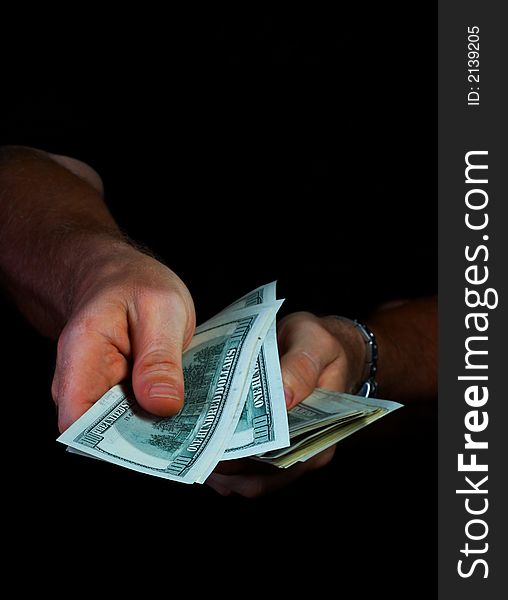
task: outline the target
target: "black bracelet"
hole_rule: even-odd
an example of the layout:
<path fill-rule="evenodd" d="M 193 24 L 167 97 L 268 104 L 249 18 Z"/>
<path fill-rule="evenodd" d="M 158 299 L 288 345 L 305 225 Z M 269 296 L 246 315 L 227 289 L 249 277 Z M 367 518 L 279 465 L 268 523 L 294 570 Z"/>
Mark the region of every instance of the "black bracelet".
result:
<path fill-rule="evenodd" d="M 333 315 L 333 317 L 339 320 L 345 321 L 351 324 L 359 330 L 363 337 L 367 346 L 367 358 L 364 371 L 365 373 L 365 379 L 357 394 L 366 397 L 376 397 L 378 386 L 375 378 L 377 371 L 378 348 L 374 333 L 364 324 L 355 319 L 354 320 L 341 316 Z"/>

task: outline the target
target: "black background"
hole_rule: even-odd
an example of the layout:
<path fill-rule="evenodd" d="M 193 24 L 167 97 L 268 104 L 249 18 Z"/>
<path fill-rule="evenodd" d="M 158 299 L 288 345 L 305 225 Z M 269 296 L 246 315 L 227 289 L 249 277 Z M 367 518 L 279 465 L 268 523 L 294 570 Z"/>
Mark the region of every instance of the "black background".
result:
<path fill-rule="evenodd" d="M 49 29 L 33 19 L 6 43 L 7 70 L 2 118 L 3 142 L 30 145 L 79 158 L 91 164 L 104 178 L 108 206 L 131 237 L 149 246 L 184 279 L 193 295 L 200 322 L 240 295 L 261 284 L 277 278 L 280 297 L 287 297 L 282 314 L 298 309 L 362 317 L 383 300 L 436 293 L 435 64 L 435 14 L 416 5 L 408 12 L 385 6 L 342 8 L 336 13 L 289 9 L 278 14 L 253 9 L 251 14 L 197 14 L 190 17 L 124 13 L 109 21 L 103 15 L 77 14 Z M 281 573 L 283 584 L 302 581 L 330 589 L 351 581 L 363 591 L 389 591 L 393 596 L 433 595 L 436 581 L 436 405 L 417 402 L 342 443 L 331 466 L 276 494 L 256 500 L 220 497 L 206 487 L 177 485 L 69 454 L 53 440 L 58 436 L 50 391 L 55 345 L 37 336 L 4 298 L 2 306 L 4 415 L 8 430 L 4 457 L 13 512 L 26 552 L 40 554 L 49 539 L 61 543 L 68 560 L 64 572 L 83 579 L 83 556 L 88 570 L 127 556 L 138 583 L 152 574 L 213 571 L 221 588 L 230 587 L 228 572 L 243 573 L 247 584 L 268 572 Z"/>

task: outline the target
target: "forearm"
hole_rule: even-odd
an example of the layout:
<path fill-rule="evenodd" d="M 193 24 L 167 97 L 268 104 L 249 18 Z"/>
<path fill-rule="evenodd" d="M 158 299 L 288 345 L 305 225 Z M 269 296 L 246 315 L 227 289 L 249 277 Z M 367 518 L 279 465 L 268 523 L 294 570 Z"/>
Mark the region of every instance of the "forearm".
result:
<path fill-rule="evenodd" d="M 78 170 L 73 172 L 43 152 L 27 148 L 7 147 L 0 149 L 0 276 L 7 289 L 27 318 L 44 334 L 56 337 L 64 324 L 76 299 L 76 291 L 90 271 L 100 266 L 116 249 L 121 253 L 127 245 L 119 229 L 104 203 L 98 184 L 86 176 L 80 178 Z"/>
<path fill-rule="evenodd" d="M 376 336 L 379 352 L 377 377 L 380 397 L 404 401 L 415 399 L 434 398 L 437 394 L 437 297 L 431 297 L 408 301 L 379 309 L 366 322 Z"/>

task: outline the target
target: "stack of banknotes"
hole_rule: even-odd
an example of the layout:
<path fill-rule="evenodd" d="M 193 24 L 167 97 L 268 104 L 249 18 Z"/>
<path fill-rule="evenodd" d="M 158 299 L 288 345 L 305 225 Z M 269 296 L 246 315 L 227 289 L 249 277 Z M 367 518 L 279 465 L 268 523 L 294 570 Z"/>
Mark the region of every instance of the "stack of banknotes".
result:
<path fill-rule="evenodd" d="M 286 409 L 276 338 L 276 315 L 283 301 L 276 300 L 275 283 L 270 283 L 249 293 L 197 328 L 191 344 L 183 356 L 185 399 L 183 408 L 176 416 L 163 418 L 149 414 L 138 405 L 128 384 L 114 386 L 57 439 L 74 451 L 141 472 L 184 483 L 204 483 L 219 461 L 250 457 L 284 468 L 308 459 L 351 434 L 401 406 L 397 403 L 318 389 L 288 413 Z"/>

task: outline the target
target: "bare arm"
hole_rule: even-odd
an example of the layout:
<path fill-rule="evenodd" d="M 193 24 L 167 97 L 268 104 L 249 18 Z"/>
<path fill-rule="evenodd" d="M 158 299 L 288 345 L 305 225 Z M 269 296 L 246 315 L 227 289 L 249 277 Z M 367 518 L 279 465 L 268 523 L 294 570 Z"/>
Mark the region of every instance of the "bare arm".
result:
<path fill-rule="evenodd" d="M 292 313 L 281 322 L 279 330 L 279 342 L 282 356 L 281 365 L 285 384 L 288 407 L 292 407 L 305 398 L 317 386 L 353 393 L 357 392 L 365 376 L 364 367 L 367 357 L 366 343 L 358 330 L 349 323 L 330 317 L 319 318 L 309 313 Z M 384 306 L 374 312 L 366 322 L 376 336 L 379 351 L 377 378 L 380 397 L 406 402 L 415 399 L 433 398 L 437 393 L 437 298 L 423 298 L 415 300 L 403 301 Z"/>
<path fill-rule="evenodd" d="M 110 256 L 111 251 L 126 252 L 132 250 L 125 240 L 102 199 L 100 178 L 91 168 L 78 161 L 64 157 L 55 157 L 34 149 L 18 147 L 5 147 L 0 150 L 0 273 L 5 285 L 27 318 L 44 334 L 56 337 L 69 317 L 75 302 L 77 289 L 91 271 L 99 268 L 102 257 Z M 74 168 L 74 173 L 62 165 L 70 161 Z"/>
<path fill-rule="evenodd" d="M 101 179 L 93 169 L 77 160 L 27 148 L 6 147 L 0 150 L 0 278 L 20 309 L 39 331 L 58 340 L 58 354 L 52 393 L 58 408 L 60 429 L 65 429 L 111 387 L 127 377 L 132 363 L 132 380 L 137 399 L 146 410 L 162 415 L 173 414 L 180 409 L 183 401 L 182 351 L 192 338 L 195 322 L 193 302 L 185 285 L 170 269 L 134 248 L 123 236 L 104 203 Z"/>
<path fill-rule="evenodd" d="M 376 336 L 379 350 L 378 369 L 379 396 L 405 402 L 415 398 L 422 399 L 431 399 L 437 396 L 437 297 L 429 297 L 397 303 L 383 307 L 372 315 L 367 323 Z"/>

